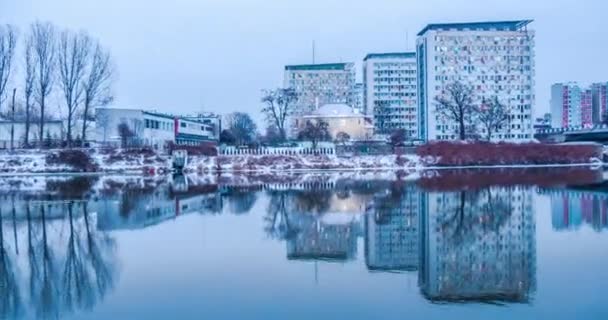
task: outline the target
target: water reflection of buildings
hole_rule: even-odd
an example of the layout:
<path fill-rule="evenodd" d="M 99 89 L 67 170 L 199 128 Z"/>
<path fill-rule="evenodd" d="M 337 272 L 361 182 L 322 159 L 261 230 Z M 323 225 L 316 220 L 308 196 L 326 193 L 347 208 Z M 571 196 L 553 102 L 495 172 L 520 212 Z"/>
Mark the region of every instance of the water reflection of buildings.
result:
<path fill-rule="evenodd" d="M 536 256 L 535 237 L 535 220 L 532 204 L 532 189 L 521 187 L 493 188 L 480 191 L 470 191 L 439 193 L 431 192 L 426 195 L 427 208 L 422 220 L 422 239 L 419 281 L 419 285 L 424 296 L 434 302 L 528 302 L 531 294 L 535 289 Z"/>
<path fill-rule="evenodd" d="M 380 196 L 376 197 L 365 218 L 365 257 L 367 269 L 377 271 L 414 271 L 418 269 L 419 234 L 419 217 L 421 197 L 421 192 L 413 186 L 409 186 L 400 193 Z"/>
<path fill-rule="evenodd" d="M 364 198 L 358 195 L 340 194 L 330 191 L 322 191 L 316 190 L 311 192 L 301 191 L 289 194 L 285 208 L 289 211 L 290 226 L 294 231 L 287 241 L 287 258 L 291 260 L 347 261 L 355 258 L 357 251 L 357 238 L 360 230 L 359 223 L 360 214 L 365 210 L 365 203 L 360 200 Z"/>
<path fill-rule="evenodd" d="M 542 189 L 541 193 L 550 195 L 552 221 L 552 225 L 555 230 L 568 230 L 577 229 L 585 224 L 590 225 L 595 231 L 601 231 L 608 228 L 608 193 L 596 192 L 589 192 L 577 190 L 556 190 Z"/>
<path fill-rule="evenodd" d="M 145 228 L 184 215 L 192 213 L 217 212 L 221 211 L 221 194 L 214 192 L 208 192 L 200 194 L 196 193 L 196 189 L 191 189 L 187 192 L 173 193 L 171 188 L 164 187 L 148 190 L 127 192 L 121 195 L 100 199 L 97 203 L 97 210 L 101 213 L 99 217 L 98 226 L 101 230 L 138 229 Z"/>

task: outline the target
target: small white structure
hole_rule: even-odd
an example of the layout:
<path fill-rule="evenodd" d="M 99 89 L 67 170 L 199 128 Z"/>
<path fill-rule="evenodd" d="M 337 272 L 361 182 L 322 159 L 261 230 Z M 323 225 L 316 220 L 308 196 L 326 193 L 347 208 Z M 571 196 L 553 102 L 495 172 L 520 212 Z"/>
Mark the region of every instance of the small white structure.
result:
<path fill-rule="evenodd" d="M 326 104 L 312 113 L 300 117 L 296 119 L 296 126 L 300 131 L 305 127 L 307 122 L 314 122 L 323 121 L 328 124 L 328 129 L 332 139 L 335 139 L 338 133 L 342 132 L 346 133 L 354 140 L 364 140 L 373 137 L 373 125 L 370 118 L 360 113 L 354 111 L 350 106 L 343 104 Z"/>
<path fill-rule="evenodd" d="M 17 148 L 23 145 L 25 138 L 25 121 L 13 121 L 6 119 L 0 118 L 0 149 L 7 149 L 11 147 L 11 128 L 13 131 L 14 135 L 14 147 Z M 44 135 L 43 139 L 50 139 L 53 141 L 58 141 L 62 140 L 64 136 L 63 125 L 62 121 L 58 120 L 46 120 L 44 126 Z M 40 139 L 39 136 L 39 121 L 32 121 L 30 124 L 29 133 L 28 135 L 30 144 L 38 143 Z"/>

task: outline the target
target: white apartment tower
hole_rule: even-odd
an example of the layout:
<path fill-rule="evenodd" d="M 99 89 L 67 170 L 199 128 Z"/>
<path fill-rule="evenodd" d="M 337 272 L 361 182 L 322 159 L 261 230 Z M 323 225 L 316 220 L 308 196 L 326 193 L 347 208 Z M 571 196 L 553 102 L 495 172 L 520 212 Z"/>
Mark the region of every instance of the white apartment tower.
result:
<path fill-rule="evenodd" d="M 294 109 L 294 116 L 309 114 L 321 106 L 328 104 L 344 104 L 354 107 L 355 99 L 355 88 L 356 78 L 355 74 L 354 63 L 330 63 L 328 64 L 292 65 L 285 66 L 284 79 L 284 88 L 291 88 L 295 90 L 298 95 L 298 100 Z M 287 135 L 292 136 L 295 134 L 294 129 L 293 119 L 290 120 L 291 127 Z"/>
<path fill-rule="evenodd" d="M 353 63 L 332 63 L 330 64 L 290 65 L 285 67 L 284 82 L 284 87 L 294 89 L 299 97 L 296 109 L 298 113 L 304 114 L 309 113 L 326 104 L 346 104 L 352 107 L 355 101 L 354 93 L 355 85 L 355 72 Z"/>
<path fill-rule="evenodd" d="M 376 133 L 389 134 L 396 129 L 405 129 L 411 137 L 418 137 L 418 116 L 416 78 L 416 54 L 411 52 L 403 53 L 375 53 L 369 54 L 364 58 L 363 69 L 365 114 L 373 116 Z"/>
<path fill-rule="evenodd" d="M 501 103 L 508 107 L 510 114 L 509 122 L 492 136 L 492 141 L 525 141 L 533 139 L 533 110 L 535 102 L 534 79 L 535 74 L 534 53 L 535 33 L 527 28 L 531 20 L 514 21 L 434 24 L 427 25 L 417 36 L 418 103 L 420 138 L 426 140 L 454 140 L 458 138 L 456 131 L 458 127 L 456 123 L 439 115 L 436 111 L 437 104 L 435 99 L 444 95 L 446 86 L 456 82 L 460 82 L 472 88 L 475 96 L 474 103 L 479 104 L 485 99 L 497 97 Z M 485 130 L 479 126 L 476 133 L 483 136 Z"/>

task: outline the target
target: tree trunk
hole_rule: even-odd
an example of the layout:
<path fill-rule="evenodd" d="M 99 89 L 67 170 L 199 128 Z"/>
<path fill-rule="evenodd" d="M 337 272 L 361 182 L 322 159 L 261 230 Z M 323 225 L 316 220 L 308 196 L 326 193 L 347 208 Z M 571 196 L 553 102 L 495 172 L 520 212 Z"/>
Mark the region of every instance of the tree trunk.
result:
<path fill-rule="evenodd" d="M 461 114 L 461 116 L 459 120 L 459 136 L 460 140 L 465 140 L 466 136 L 465 131 L 465 127 L 464 118 Z"/>
<path fill-rule="evenodd" d="M 11 126 L 10 137 L 11 141 L 10 142 L 11 150 L 14 150 L 14 133 L 15 113 L 15 102 L 16 88 L 14 88 L 13 91 L 12 97 L 11 116 Z"/>
<path fill-rule="evenodd" d="M 88 98 L 86 102 L 85 100 L 84 111 L 84 113 L 82 125 L 82 131 L 81 138 L 83 147 L 86 141 L 86 130 L 88 113 L 89 105 Z"/>
<path fill-rule="evenodd" d="M 71 148 L 72 146 L 72 112 L 70 111 L 68 111 L 67 128 L 67 144 L 68 148 Z"/>
<path fill-rule="evenodd" d="M 29 148 L 29 141 L 30 121 L 30 97 L 26 94 L 25 109 L 26 116 L 25 121 L 25 133 L 24 146 L 25 148 Z"/>
<path fill-rule="evenodd" d="M 45 102 L 45 97 L 43 96 L 41 97 L 40 108 L 40 114 L 39 135 L 39 140 L 40 148 L 43 148 L 44 144 L 44 122 Z"/>

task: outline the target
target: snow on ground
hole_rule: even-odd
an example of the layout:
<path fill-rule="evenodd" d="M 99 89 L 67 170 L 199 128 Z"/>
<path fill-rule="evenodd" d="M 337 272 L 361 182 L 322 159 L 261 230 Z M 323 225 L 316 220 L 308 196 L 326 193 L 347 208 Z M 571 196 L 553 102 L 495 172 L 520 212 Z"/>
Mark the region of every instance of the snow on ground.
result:
<path fill-rule="evenodd" d="M 373 156 L 361 156 L 346 158 L 333 155 L 233 155 L 229 156 L 207 157 L 194 157 L 190 159 L 185 172 L 249 172 L 253 171 L 272 172 L 277 172 L 312 170 L 365 170 L 374 169 L 378 170 L 389 169 L 419 169 L 423 168 L 423 164 L 418 156 L 412 155 L 397 156 L 395 155 Z"/>

